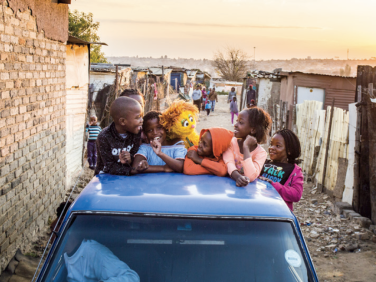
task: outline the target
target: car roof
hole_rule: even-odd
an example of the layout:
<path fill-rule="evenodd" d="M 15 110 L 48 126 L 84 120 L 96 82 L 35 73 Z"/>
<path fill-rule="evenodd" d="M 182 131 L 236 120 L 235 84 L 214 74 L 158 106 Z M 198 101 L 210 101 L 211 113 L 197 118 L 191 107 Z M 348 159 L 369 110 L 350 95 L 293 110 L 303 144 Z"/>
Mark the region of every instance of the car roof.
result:
<path fill-rule="evenodd" d="M 120 176 L 105 174 L 101 174 L 93 178 L 71 206 L 69 213 L 73 211 L 98 211 L 164 214 L 195 215 L 238 216 L 285 218 L 294 219 L 294 216 L 276 190 L 266 182 L 257 180 L 244 187 L 237 187 L 234 180 L 228 177 L 219 177 L 211 175 L 202 175 L 192 176 L 176 173 L 151 173 L 132 176 Z"/>

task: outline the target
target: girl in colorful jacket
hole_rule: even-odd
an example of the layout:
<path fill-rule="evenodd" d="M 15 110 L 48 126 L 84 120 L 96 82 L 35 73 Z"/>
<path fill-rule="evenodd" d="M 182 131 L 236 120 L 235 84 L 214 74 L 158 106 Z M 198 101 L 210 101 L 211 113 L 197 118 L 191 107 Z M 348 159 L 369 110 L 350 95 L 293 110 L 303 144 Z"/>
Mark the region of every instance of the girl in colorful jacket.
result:
<path fill-rule="evenodd" d="M 234 127 L 234 138 L 232 138 L 229 148 L 223 154 L 223 159 L 228 169 L 228 173 L 232 179 L 236 181 L 236 185 L 240 187 L 247 186 L 249 182 L 254 181 L 259 176 L 268 153 L 259 145 L 265 143 L 272 123 L 269 113 L 258 107 L 254 107 L 249 109 L 244 110 L 239 113 L 237 121 Z"/>
<path fill-rule="evenodd" d="M 293 208 L 293 202 L 298 202 L 301 198 L 303 191 L 303 185 L 304 179 L 302 171 L 298 165 L 300 162 L 299 158 L 301 153 L 301 148 L 299 139 L 290 129 L 284 129 L 275 133 L 271 140 L 271 143 L 269 149 L 270 160 L 266 161 L 260 174 L 260 179 L 269 182 L 279 193 L 292 212 Z"/>

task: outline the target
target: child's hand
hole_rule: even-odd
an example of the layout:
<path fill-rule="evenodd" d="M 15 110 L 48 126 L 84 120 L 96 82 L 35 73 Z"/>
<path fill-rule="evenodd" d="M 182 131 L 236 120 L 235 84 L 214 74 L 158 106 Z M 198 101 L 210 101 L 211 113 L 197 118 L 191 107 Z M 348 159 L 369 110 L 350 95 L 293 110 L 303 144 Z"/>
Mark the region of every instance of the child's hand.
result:
<path fill-rule="evenodd" d="M 267 178 L 261 176 L 257 178 L 259 178 L 259 179 L 267 182 L 271 184 L 273 183 L 273 181 Z"/>
<path fill-rule="evenodd" d="M 250 151 L 255 149 L 253 147 L 257 146 L 257 139 L 254 137 L 250 135 L 248 135 L 245 140 L 243 144 L 243 146 L 248 147 Z"/>
<path fill-rule="evenodd" d="M 174 172 L 168 165 L 164 165 L 164 172 Z"/>
<path fill-rule="evenodd" d="M 187 156 L 190 159 L 196 164 L 200 164 L 201 165 L 202 160 L 199 156 L 197 152 L 198 151 L 192 150 L 190 151 L 188 151 Z"/>
<path fill-rule="evenodd" d="M 155 139 L 150 142 L 150 143 L 153 150 L 158 157 L 162 152 L 161 149 L 162 146 L 160 141 L 156 139 Z"/>
<path fill-rule="evenodd" d="M 124 150 L 120 153 L 119 158 L 121 163 L 124 164 L 128 164 L 126 163 L 130 164 L 131 162 L 131 157 L 130 152 Z"/>
<path fill-rule="evenodd" d="M 142 172 L 149 168 L 149 166 L 147 160 L 142 160 L 138 165 L 136 169 L 137 172 Z"/>
<path fill-rule="evenodd" d="M 240 175 L 236 180 L 236 186 L 241 187 L 247 186 L 248 185 L 250 181 L 248 177 Z"/>

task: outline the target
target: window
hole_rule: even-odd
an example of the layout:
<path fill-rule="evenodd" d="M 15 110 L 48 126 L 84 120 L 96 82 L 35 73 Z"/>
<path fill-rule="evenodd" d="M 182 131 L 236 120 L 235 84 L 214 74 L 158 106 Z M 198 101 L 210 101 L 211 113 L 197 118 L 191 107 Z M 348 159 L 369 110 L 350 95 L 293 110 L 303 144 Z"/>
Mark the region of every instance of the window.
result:
<path fill-rule="evenodd" d="M 70 224 L 59 243 L 51 262 L 44 277 L 44 281 L 66 281 L 68 275 L 64 259 L 64 253 L 71 257 L 85 240 L 93 240 L 106 247 L 120 260 L 128 265 L 130 269 L 136 272 L 142 282 L 183 281 L 191 282 L 204 281 L 276 281 L 280 282 L 287 281 L 313 281 L 306 265 L 306 261 L 297 242 L 291 222 L 224 219 L 204 219 L 130 216 L 93 214 L 88 216 L 80 214 L 73 217 Z M 103 257 L 98 254 L 97 258 Z"/>

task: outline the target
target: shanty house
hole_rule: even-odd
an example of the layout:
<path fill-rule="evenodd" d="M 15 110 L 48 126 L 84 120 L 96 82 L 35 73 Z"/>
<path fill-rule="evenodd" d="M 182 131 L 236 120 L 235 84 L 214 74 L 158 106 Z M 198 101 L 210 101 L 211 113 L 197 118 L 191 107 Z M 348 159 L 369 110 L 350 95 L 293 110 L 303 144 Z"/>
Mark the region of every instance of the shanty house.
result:
<path fill-rule="evenodd" d="M 172 69 L 170 83 L 174 90 L 176 90 L 176 84 L 179 90 L 181 88 L 179 87 L 183 87 L 186 85 L 188 78 L 187 72 L 188 70 L 184 68 L 174 67 L 170 67 L 168 68 Z"/>

